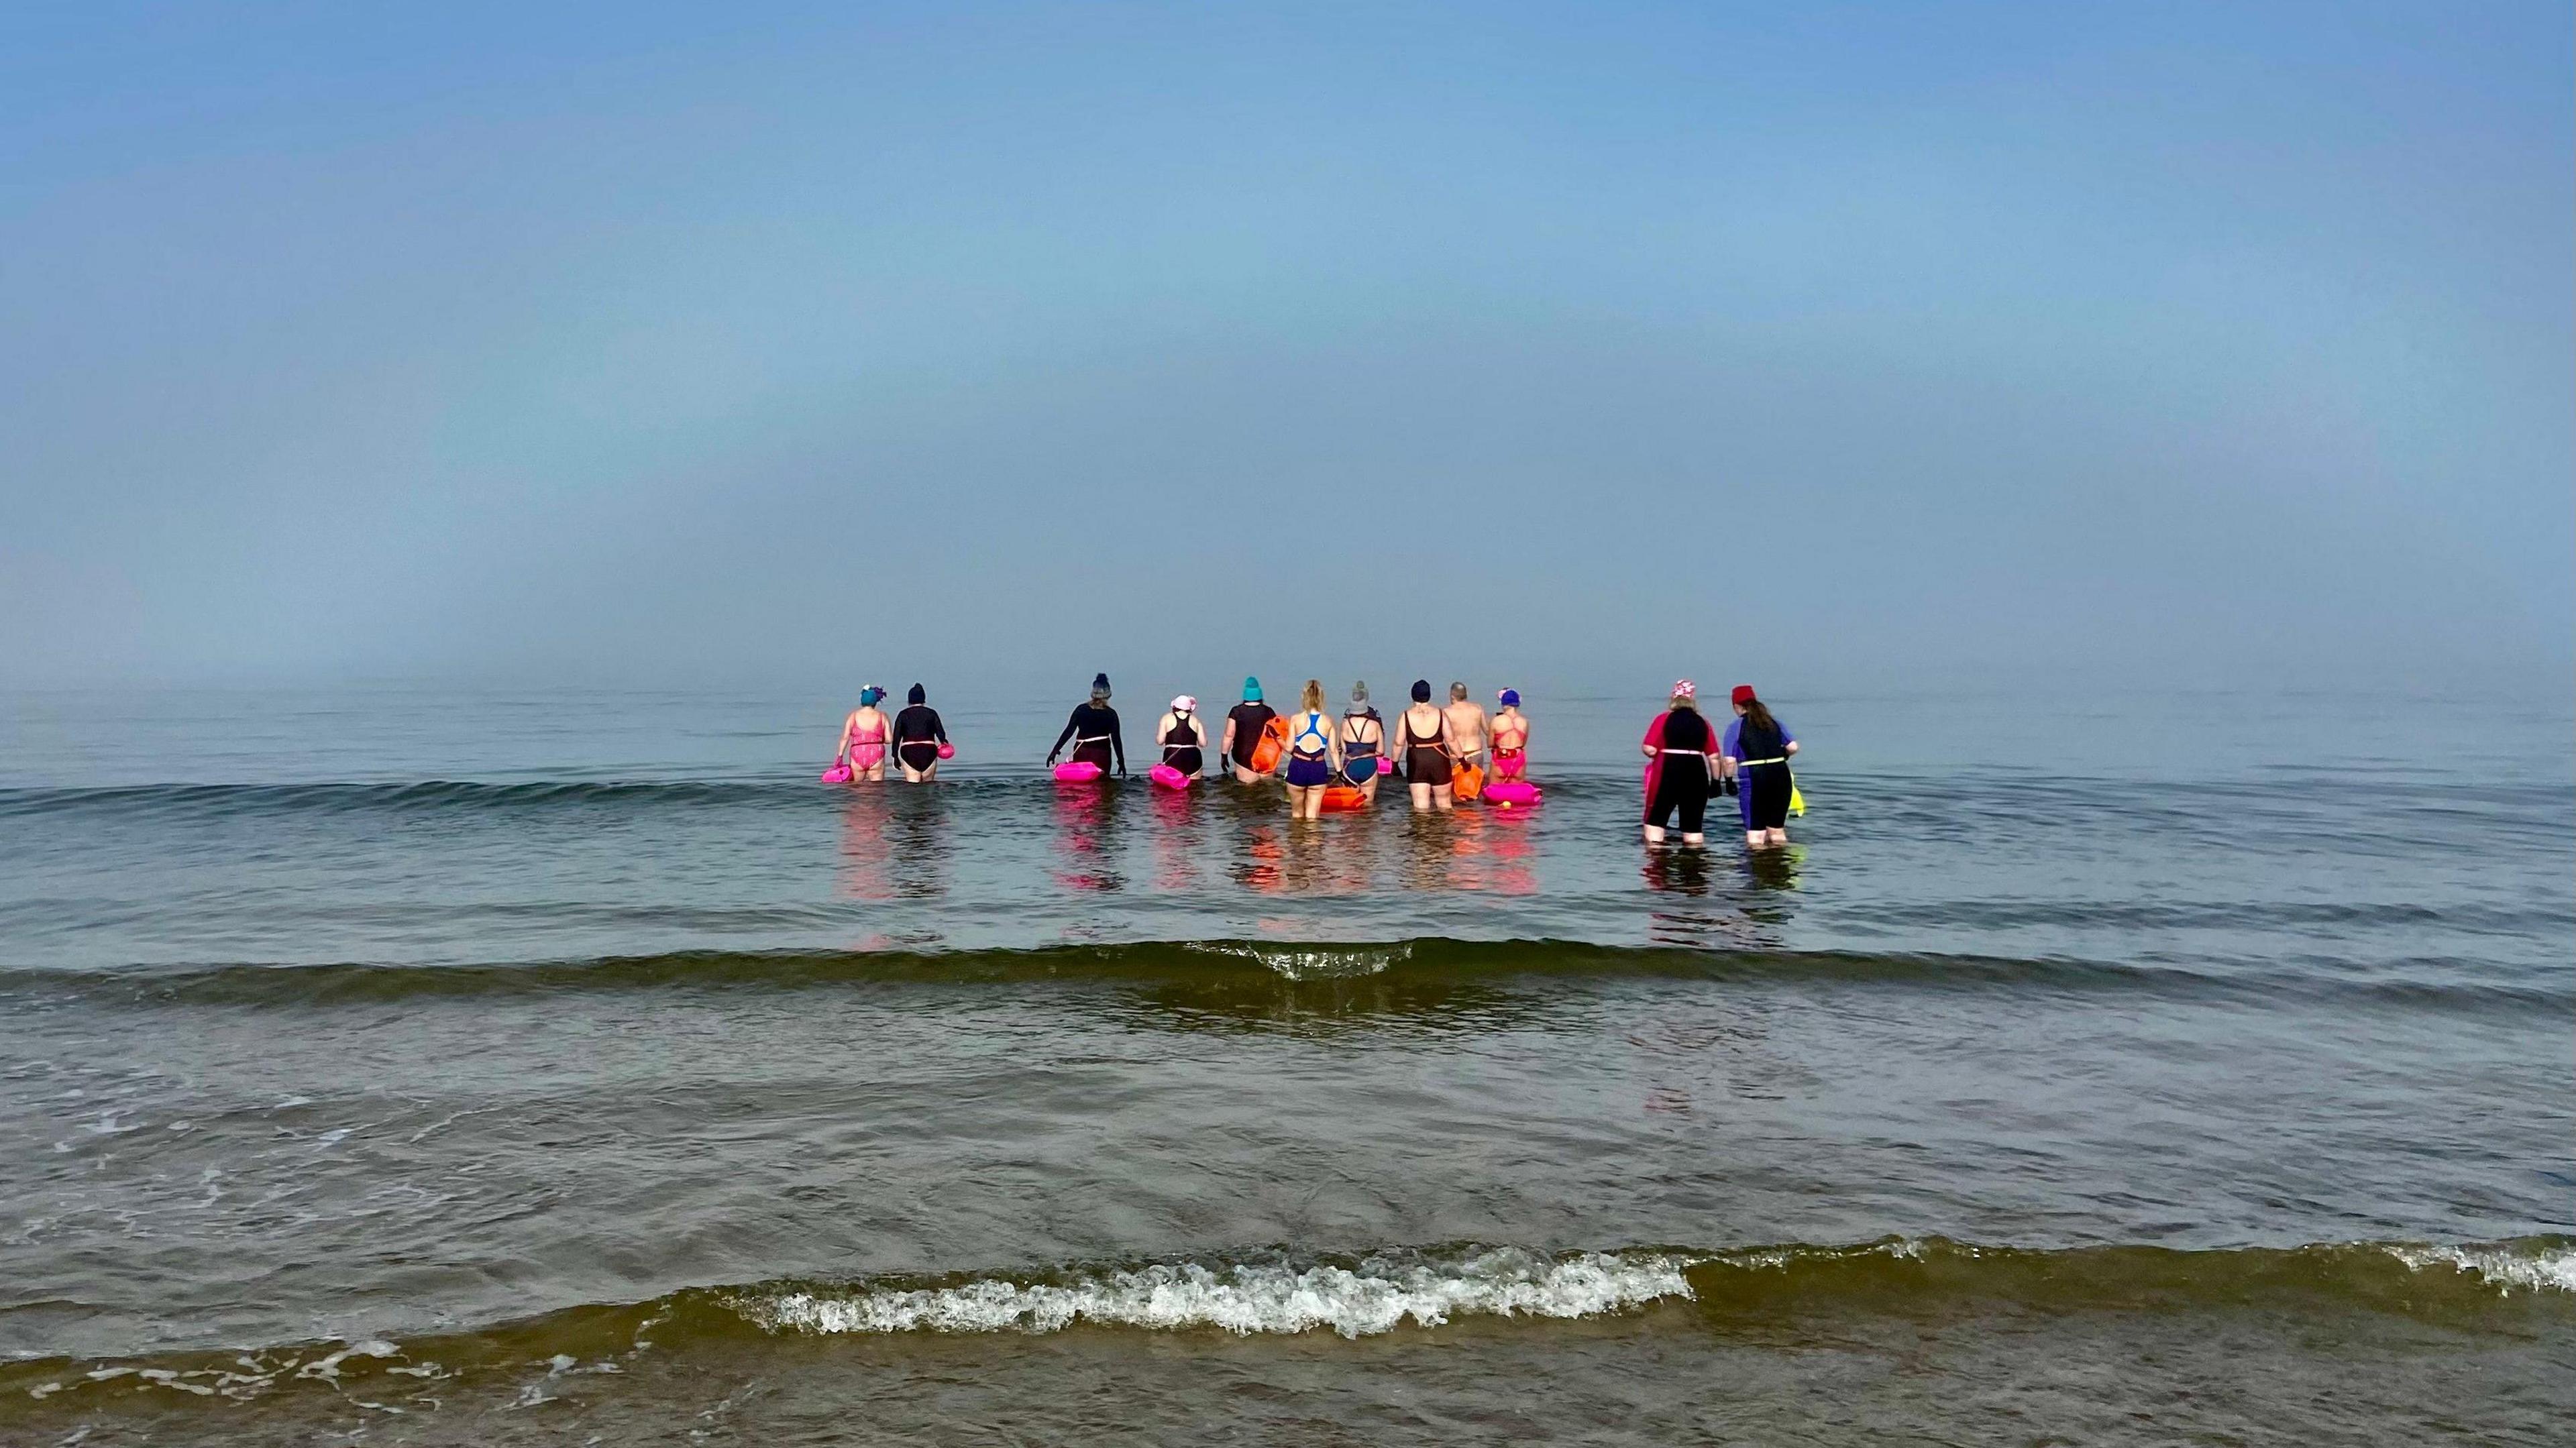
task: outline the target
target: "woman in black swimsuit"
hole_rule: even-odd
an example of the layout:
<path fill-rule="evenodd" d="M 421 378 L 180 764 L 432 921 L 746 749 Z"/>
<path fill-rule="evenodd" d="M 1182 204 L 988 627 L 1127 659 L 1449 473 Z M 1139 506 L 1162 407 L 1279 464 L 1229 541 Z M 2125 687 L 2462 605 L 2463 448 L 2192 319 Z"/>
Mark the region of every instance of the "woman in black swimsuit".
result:
<path fill-rule="evenodd" d="M 1451 744 L 1446 713 L 1430 704 L 1431 687 L 1426 680 L 1416 680 L 1411 689 L 1412 704 L 1399 717 L 1399 753 L 1403 761 L 1413 806 L 1418 811 L 1450 811 L 1453 807 Z"/>
<path fill-rule="evenodd" d="M 943 747 L 949 742 L 938 711 L 926 705 L 926 693 L 922 684 L 914 683 L 908 693 L 908 706 L 896 716 L 893 726 L 897 758 L 907 782 L 918 783 L 931 781 L 935 776 Z"/>
<path fill-rule="evenodd" d="M 1207 740 L 1204 726 L 1197 717 L 1197 702 L 1194 697 L 1184 695 L 1175 698 L 1159 725 L 1158 738 L 1162 751 L 1161 762 L 1185 775 L 1195 777 L 1202 771 Z"/>

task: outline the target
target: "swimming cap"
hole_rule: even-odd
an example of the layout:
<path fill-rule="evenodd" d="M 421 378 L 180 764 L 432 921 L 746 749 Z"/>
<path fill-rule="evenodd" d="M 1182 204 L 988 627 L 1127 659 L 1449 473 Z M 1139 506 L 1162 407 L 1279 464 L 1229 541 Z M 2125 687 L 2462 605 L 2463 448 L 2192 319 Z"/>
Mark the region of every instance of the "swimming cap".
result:
<path fill-rule="evenodd" d="M 1731 691 L 1731 703 L 1739 707 L 1752 702 L 1757 698 L 1752 685 L 1739 684 Z"/>
<path fill-rule="evenodd" d="M 1173 698 L 1170 708 L 1177 713 L 1188 713 L 1195 712 L 1198 703 L 1193 696 L 1183 695 Z"/>
<path fill-rule="evenodd" d="M 908 703 L 915 705 L 920 705 L 926 703 L 926 692 L 923 685 L 917 682 L 908 689 Z"/>
<path fill-rule="evenodd" d="M 1242 696 L 1245 701 L 1256 701 L 1262 699 L 1262 690 L 1258 677 L 1248 676 L 1244 680 Z"/>
<path fill-rule="evenodd" d="M 1696 698 L 1696 685 L 1690 680 L 1684 679 L 1676 682 L 1671 691 L 1673 696 L 1679 698 Z"/>
<path fill-rule="evenodd" d="M 875 686 L 867 686 L 862 689 L 860 697 L 862 706 L 872 706 L 884 697 L 882 690 Z"/>
<path fill-rule="evenodd" d="M 1370 697 L 1368 687 L 1364 681 L 1357 681 L 1353 686 L 1350 696 L 1351 700 L 1356 703 L 1367 703 Z"/>
<path fill-rule="evenodd" d="M 1519 692 L 1515 689 L 1507 688 L 1500 691 L 1498 698 L 1500 704 L 1511 707 L 1517 707 L 1521 702 Z"/>
<path fill-rule="evenodd" d="M 1431 687 L 1427 680 L 1418 680 L 1411 685 L 1411 698 L 1417 703 L 1430 701 L 1431 696 Z"/>
<path fill-rule="evenodd" d="M 1091 686 L 1091 691 L 1094 698 L 1105 698 L 1110 696 L 1111 691 L 1108 676 L 1104 672 L 1096 674 Z"/>

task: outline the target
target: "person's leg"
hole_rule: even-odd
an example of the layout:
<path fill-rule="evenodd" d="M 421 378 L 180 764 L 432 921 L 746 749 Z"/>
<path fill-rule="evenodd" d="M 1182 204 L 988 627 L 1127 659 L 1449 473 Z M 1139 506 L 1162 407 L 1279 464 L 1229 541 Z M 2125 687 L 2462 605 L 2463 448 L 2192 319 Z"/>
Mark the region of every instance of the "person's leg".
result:
<path fill-rule="evenodd" d="M 1785 829 L 1777 828 L 1766 830 L 1766 843 L 1773 847 L 1784 847 L 1788 842 Z"/>
<path fill-rule="evenodd" d="M 1413 782 L 1408 785 L 1412 808 L 1418 812 L 1426 812 L 1431 809 L 1432 787 L 1426 783 Z"/>
<path fill-rule="evenodd" d="M 1443 812 L 1451 811 L 1454 806 L 1454 789 L 1452 785 L 1443 784 L 1431 787 L 1431 793 L 1436 810 Z"/>
<path fill-rule="evenodd" d="M 1235 779 L 1240 785 L 1258 785 L 1264 777 L 1245 766 L 1237 763 L 1232 766 Z"/>
<path fill-rule="evenodd" d="M 1660 846 L 1665 842 L 1666 834 L 1664 827 L 1651 823 L 1644 825 L 1644 833 L 1645 843 L 1650 846 Z"/>
<path fill-rule="evenodd" d="M 1704 822 L 1706 795 L 1704 785 L 1697 788 L 1685 787 L 1679 802 L 1679 821 L 1685 845 L 1694 848 L 1705 847 Z"/>
<path fill-rule="evenodd" d="M 1319 820 L 1326 794 L 1326 786 L 1319 785 L 1308 789 L 1304 808 L 1304 817 L 1309 820 Z"/>

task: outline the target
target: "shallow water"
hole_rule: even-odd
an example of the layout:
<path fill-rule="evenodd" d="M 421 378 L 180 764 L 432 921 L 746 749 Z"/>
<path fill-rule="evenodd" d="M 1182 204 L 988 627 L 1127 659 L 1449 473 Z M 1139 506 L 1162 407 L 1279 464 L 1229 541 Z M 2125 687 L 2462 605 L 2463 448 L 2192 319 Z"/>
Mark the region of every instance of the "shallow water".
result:
<path fill-rule="evenodd" d="M 1400 805 L 1297 827 L 1267 791 L 1056 787 L 1036 771 L 1057 712 L 963 701 L 953 777 L 930 789 L 817 786 L 829 701 L 385 690 L 309 695 L 16 695 L 0 728 L 0 1441 L 117 1441 L 1007 1441 L 1123 1434 L 1151 1441 L 2099 1441 L 2544 1440 L 2576 1400 L 2576 1096 L 2570 1096 L 2576 825 L 2563 701 L 2450 701 L 2455 750 L 2412 758 L 2405 701 L 2016 699 L 2006 708 L 1847 697 L 1790 707 L 1812 810 L 1786 856 L 1641 849 L 1629 701 L 1532 689 L 1541 808 L 1416 819 Z"/>

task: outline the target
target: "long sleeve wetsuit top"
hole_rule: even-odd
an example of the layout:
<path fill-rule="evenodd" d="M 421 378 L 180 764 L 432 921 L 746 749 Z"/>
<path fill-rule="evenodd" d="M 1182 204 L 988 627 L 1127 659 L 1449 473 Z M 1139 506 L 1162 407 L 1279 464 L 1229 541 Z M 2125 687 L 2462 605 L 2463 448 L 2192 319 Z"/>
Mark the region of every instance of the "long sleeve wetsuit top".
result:
<path fill-rule="evenodd" d="M 1111 767 L 1113 756 L 1116 768 L 1123 773 L 1126 769 L 1119 717 L 1115 709 L 1103 704 L 1087 702 L 1072 709 L 1066 726 L 1050 750 L 1050 760 L 1062 751 L 1069 740 L 1074 742 L 1071 759 L 1094 763 L 1105 769 Z"/>

